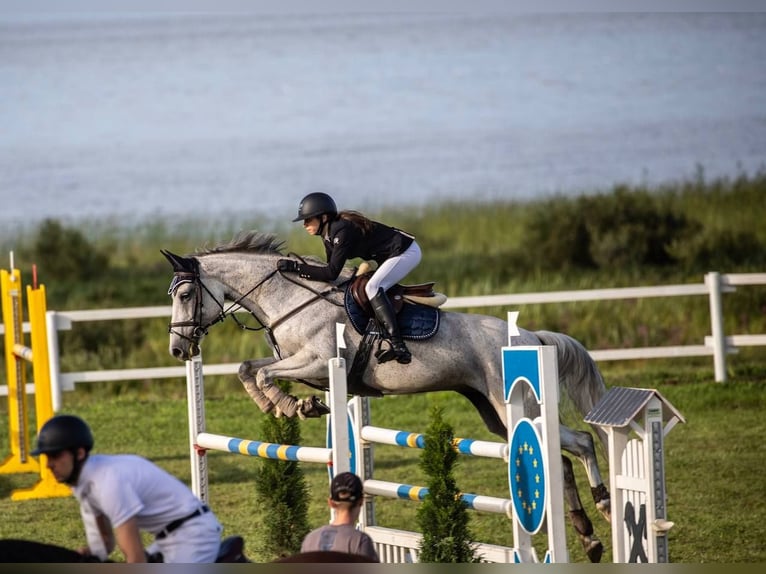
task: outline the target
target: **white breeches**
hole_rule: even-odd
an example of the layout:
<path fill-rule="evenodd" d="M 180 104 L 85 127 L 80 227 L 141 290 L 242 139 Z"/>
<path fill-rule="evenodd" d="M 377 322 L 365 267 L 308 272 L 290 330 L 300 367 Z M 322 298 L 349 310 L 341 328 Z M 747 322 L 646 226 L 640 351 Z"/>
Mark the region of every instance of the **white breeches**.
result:
<path fill-rule="evenodd" d="M 394 285 L 399 282 L 413 269 L 419 264 L 422 256 L 421 249 L 415 240 L 409 248 L 399 256 L 393 257 L 383 262 L 376 270 L 369 280 L 365 288 L 368 298 L 372 299 L 377 293 L 380 288 L 387 290 Z"/>

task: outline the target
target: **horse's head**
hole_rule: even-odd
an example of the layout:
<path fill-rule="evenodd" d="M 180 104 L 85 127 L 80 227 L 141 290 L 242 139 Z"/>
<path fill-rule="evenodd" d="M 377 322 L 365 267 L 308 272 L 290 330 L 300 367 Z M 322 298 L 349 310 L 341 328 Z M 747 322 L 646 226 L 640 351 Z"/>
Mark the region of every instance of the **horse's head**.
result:
<path fill-rule="evenodd" d="M 169 353 L 183 362 L 200 353 L 199 344 L 211 325 L 221 320 L 223 315 L 222 311 L 223 295 L 215 292 L 212 286 L 206 285 L 201 278 L 199 261 L 192 257 L 182 257 L 165 250 L 160 250 L 173 267 L 174 275 L 167 293 L 172 297 L 171 321 L 168 326 L 170 336 Z"/>

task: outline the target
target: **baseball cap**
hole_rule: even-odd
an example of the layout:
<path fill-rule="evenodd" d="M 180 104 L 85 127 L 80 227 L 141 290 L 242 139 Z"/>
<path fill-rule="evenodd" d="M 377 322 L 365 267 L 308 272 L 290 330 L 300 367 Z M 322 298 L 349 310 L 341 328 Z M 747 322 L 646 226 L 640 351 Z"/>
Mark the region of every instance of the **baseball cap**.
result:
<path fill-rule="evenodd" d="M 363 496 L 363 488 L 362 483 L 359 477 L 353 473 L 349 472 L 343 472 L 338 474 L 332 479 L 330 493 L 331 499 L 337 502 L 355 502 Z"/>

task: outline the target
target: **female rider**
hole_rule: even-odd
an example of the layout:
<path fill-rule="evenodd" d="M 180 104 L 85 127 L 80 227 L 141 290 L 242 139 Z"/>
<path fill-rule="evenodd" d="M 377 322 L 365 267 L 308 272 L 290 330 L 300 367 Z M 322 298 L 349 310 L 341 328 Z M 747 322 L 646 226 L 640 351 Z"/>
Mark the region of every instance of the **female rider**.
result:
<path fill-rule="evenodd" d="M 366 285 L 365 290 L 378 321 L 388 333 L 392 347 L 376 355 L 380 363 L 394 359 L 404 365 L 411 361 L 411 355 L 401 336 L 395 313 L 386 291 L 405 277 L 421 261 L 421 250 L 413 236 L 398 229 L 370 219 L 358 212 L 347 210 L 338 212 L 334 199 L 325 193 L 315 192 L 304 197 L 299 206 L 298 215 L 293 221 L 302 221 L 306 232 L 323 238 L 327 259 L 327 266 L 310 265 L 289 259 L 280 259 L 277 264 L 279 270 L 285 272 L 297 272 L 300 277 L 330 282 L 336 280 L 348 259 L 359 258 L 376 261 L 378 266 Z"/>

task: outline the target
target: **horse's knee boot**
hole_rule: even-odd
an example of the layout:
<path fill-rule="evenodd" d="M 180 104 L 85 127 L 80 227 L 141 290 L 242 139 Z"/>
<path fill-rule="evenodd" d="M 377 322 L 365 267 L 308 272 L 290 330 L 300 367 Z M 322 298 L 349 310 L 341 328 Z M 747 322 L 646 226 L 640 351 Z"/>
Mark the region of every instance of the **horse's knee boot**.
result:
<path fill-rule="evenodd" d="M 377 360 L 381 363 L 395 359 L 402 364 L 406 364 L 411 362 L 411 354 L 403 341 L 394 309 L 384 290 L 380 288 L 374 297 L 369 300 L 376 317 L 388 334 L 391 344 L 391 348 L 379 351 L 376 355 Z"/>
<path fill-rule="evenodd" d="M 247 380 L 243 380 L 243 385 L 247 393 L 263 413 L 270 413 L 274 409 L 275 405 L 257 386 L 255 382 Z"/>
<path fill-rule="evenodd" d="M 591 488 L 594 501 L 598 509 L 606 519 L 607 521 L 611 522 L 611 504 L 610 495 L 605 485 L 603 483 Z"/>
<path fill-rule="evenodd" d="M 610 495 L 605 485 L 602 483 L 597 486 L 591 488 L 591 492 L 594 500 L 594 502 L 598 503 L 603 500 L 610 500 Z"/>

